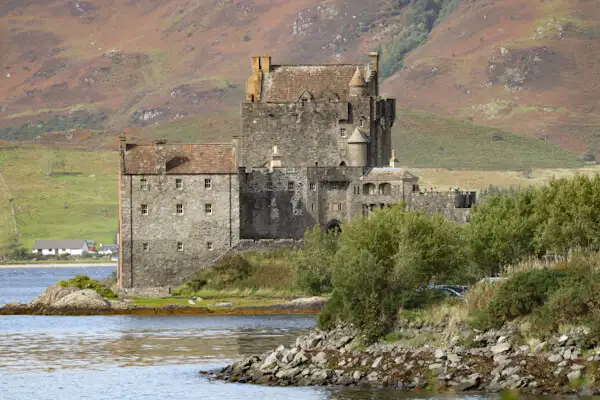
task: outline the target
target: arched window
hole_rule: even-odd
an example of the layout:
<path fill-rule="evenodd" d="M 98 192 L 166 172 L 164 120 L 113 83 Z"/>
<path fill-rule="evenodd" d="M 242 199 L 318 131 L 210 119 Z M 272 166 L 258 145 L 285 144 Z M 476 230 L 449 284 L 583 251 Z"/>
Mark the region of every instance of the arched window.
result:
<path fill-rule="evenodd" d="M 329 232 L 336 233 L 340 233 L 341 231 L 341 222 L 337 220 L 331 220 L 327 225 L 326 229 L 329 234 Z"/>
<path fill-rule="evenodd" d="M 388 183 L 383 183 L 379 185 L 379 195 L 391 195 L 392 191 L 391 185 Z"/>
<path fill-rule="evenodd" d="M 345 161 L 341 161 L 343 162 L 340 162 L 339 166 L 346 166 L 346 165 Z"/>
<path fill-rule="evenodd" d="M 363 185 L 363 194 L 366 195 L 375 195 L 376 193 L 376 186 L 372 183 L 367 183 Z"/>

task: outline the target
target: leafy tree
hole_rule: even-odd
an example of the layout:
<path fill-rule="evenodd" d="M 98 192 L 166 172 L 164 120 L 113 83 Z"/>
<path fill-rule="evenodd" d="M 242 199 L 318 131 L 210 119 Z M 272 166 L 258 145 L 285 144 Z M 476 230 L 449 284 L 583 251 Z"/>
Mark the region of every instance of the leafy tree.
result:
<path fill-rule="evenodd" d="M 337 244 L 338 234 L 335 232 L 321 232 L 320 228 L 317 226 L 306 231 L 305 235 L 303 248 L 299 250 L 292 263 L 296 277 L 296 281 L 299 288 L 308 292 L 313 295 L 318 295 L 331 290 L 332 270 L 333 259 L 337 250 Z"/>

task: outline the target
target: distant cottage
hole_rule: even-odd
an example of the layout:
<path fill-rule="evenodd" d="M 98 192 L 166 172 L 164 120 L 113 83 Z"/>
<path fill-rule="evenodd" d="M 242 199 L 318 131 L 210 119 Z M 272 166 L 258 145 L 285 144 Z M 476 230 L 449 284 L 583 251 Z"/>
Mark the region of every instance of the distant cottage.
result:
<path fill-rule="evenodd" d="M 100 255 L 110 255 L 117 254 L 118 252 L 118 246 L 113 244 L 103 245 L 101 243 L 100 247 L 97 252 Z"/>
<path fill-rule="evenodd" d="M 367 65 L 271 65 L 271 57 L 252 57 L 251 75 L 246 82 L 246 98 L 241 107 L 242 131 L 229 144 L 167 144 L 158 140 L 152 145 L 128 144 L 123 136 L 120 140 L 120 231 L 121 243 L 118 274 L 119 286 L 124 289 L 171 287 L 181 284 L 198 268 L 209 265 L 223 255 L 241 246 L 247 247 L 256 242 L 301 240 L 306 229 L 317 225 L 324 229 L 342 229 L 344 223 L 357 216 L 368 216 L 376 209 L 403 202 L 407 208 L 441 213 L 454 220 L 465 222 L 475 193 L 450 192 L 442 193 L 421 193 L 417 177 L 399 166 L 391 145 L 391 129 L 395 121 L 395 100 L 380 98 L 378 83 L 379 58 L 377 53 L 369 53 L 370 61 Z"/>
<path fill-rule="evenodd" d="M 63 255 L 63 254 L 75 256 L 80 256 L 88 252 L 89 244 L 87 240 L 36 240 L 32 248 L 32 253 L 45 256 L 52 255 Z"/>

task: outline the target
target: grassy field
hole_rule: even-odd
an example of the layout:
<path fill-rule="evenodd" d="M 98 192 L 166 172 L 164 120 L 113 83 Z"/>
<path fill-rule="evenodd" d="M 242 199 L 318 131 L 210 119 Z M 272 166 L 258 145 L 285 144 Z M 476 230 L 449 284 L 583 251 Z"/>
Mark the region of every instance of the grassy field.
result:
<path fill-rule="evenodd" d="M 117 210 L 117 178 L 118 158 L 115 152 L 94 152 L 59 149 L 35 148 L 0 148 L 0 172 L 13 197 L 15 212 L 21 243 L 25 248 L 30 248 L 36 239 L 90 239 L 100 243 L 113 243 L 118 223 Z M 0 218 L 3 222 L 10 217 L 10 208 L 6 206 L 5 189 L 0 195 Z M 0 227 L 0 240 L 10 234 L 10 224 L 2 223 Z"/>
<path fill-rule="evenodd" d="M 401 109 L 397 113 L 392 140 L 401 164 L 409 167 L 426 168 L 439 168 L 473 170 L 527 170 L 535 168 L 575 168 L 583 166 L 582 156 L 568 152 L 538 139 L 513 134 L 497 129 L 454 118 L 443 117 L 425 112 L 409 111 Z"/>

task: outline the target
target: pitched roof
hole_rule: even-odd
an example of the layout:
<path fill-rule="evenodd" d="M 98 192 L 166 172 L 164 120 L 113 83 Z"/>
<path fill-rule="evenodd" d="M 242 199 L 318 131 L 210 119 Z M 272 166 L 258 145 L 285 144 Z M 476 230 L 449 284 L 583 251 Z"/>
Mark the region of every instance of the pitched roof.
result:
<path fill-rule="evenodd" d="M 235 150 L 231 144 L 161 144 L 162 150 L 157 150 L 154 145 L 144 145 L 128 144 L 125 153 L 125 174 L 157 174 L 164 166 L 167 174 L 222 173 L 234 173 L 236 168 Z M 165 166 L 159 165 L 160 159 L 164 160 Z M 162 152 L 162 155 L 157 155 L 157 152 Z"/>
<path fill-rule="evenodd" d="M 349 84 L 357 69 L 362 70 L 366 67 L 354 65 L 344 64 L 340 65 L 280 65 L 272 66 L 269 72 L 263 73 L 263 85 L 261 95 L 261 102 L 297 102 L 299 97 L 306 89 L 316 100 L 322 98 L 328 93 L 335 93 L 341 101 L 348 101 L 349 95 Z M 362 71 L 363 76 L 366 71 Z"/>
<path fill-rule="evenodd" d="M 36 240 L 31 248 L 35 250 L 48 249 L 81 249 L 88 246 L 86 240 Z"/>
<path fill-rule="evenodd" d="M 353 144 L 368 143 L 368 140 L 360 130 L 357 126 L 354 131 L 350 137 L 348 139 L 347 143 L 349 144 Z"/>
<path fill-rule="evenodd" d="M 118 250 L 118 249 L 117 245 L 111 244 L 107 245 L 102 245 L 98 250 L 99 252 L 104 251 L 110 250 L 114 251 Z"/>

